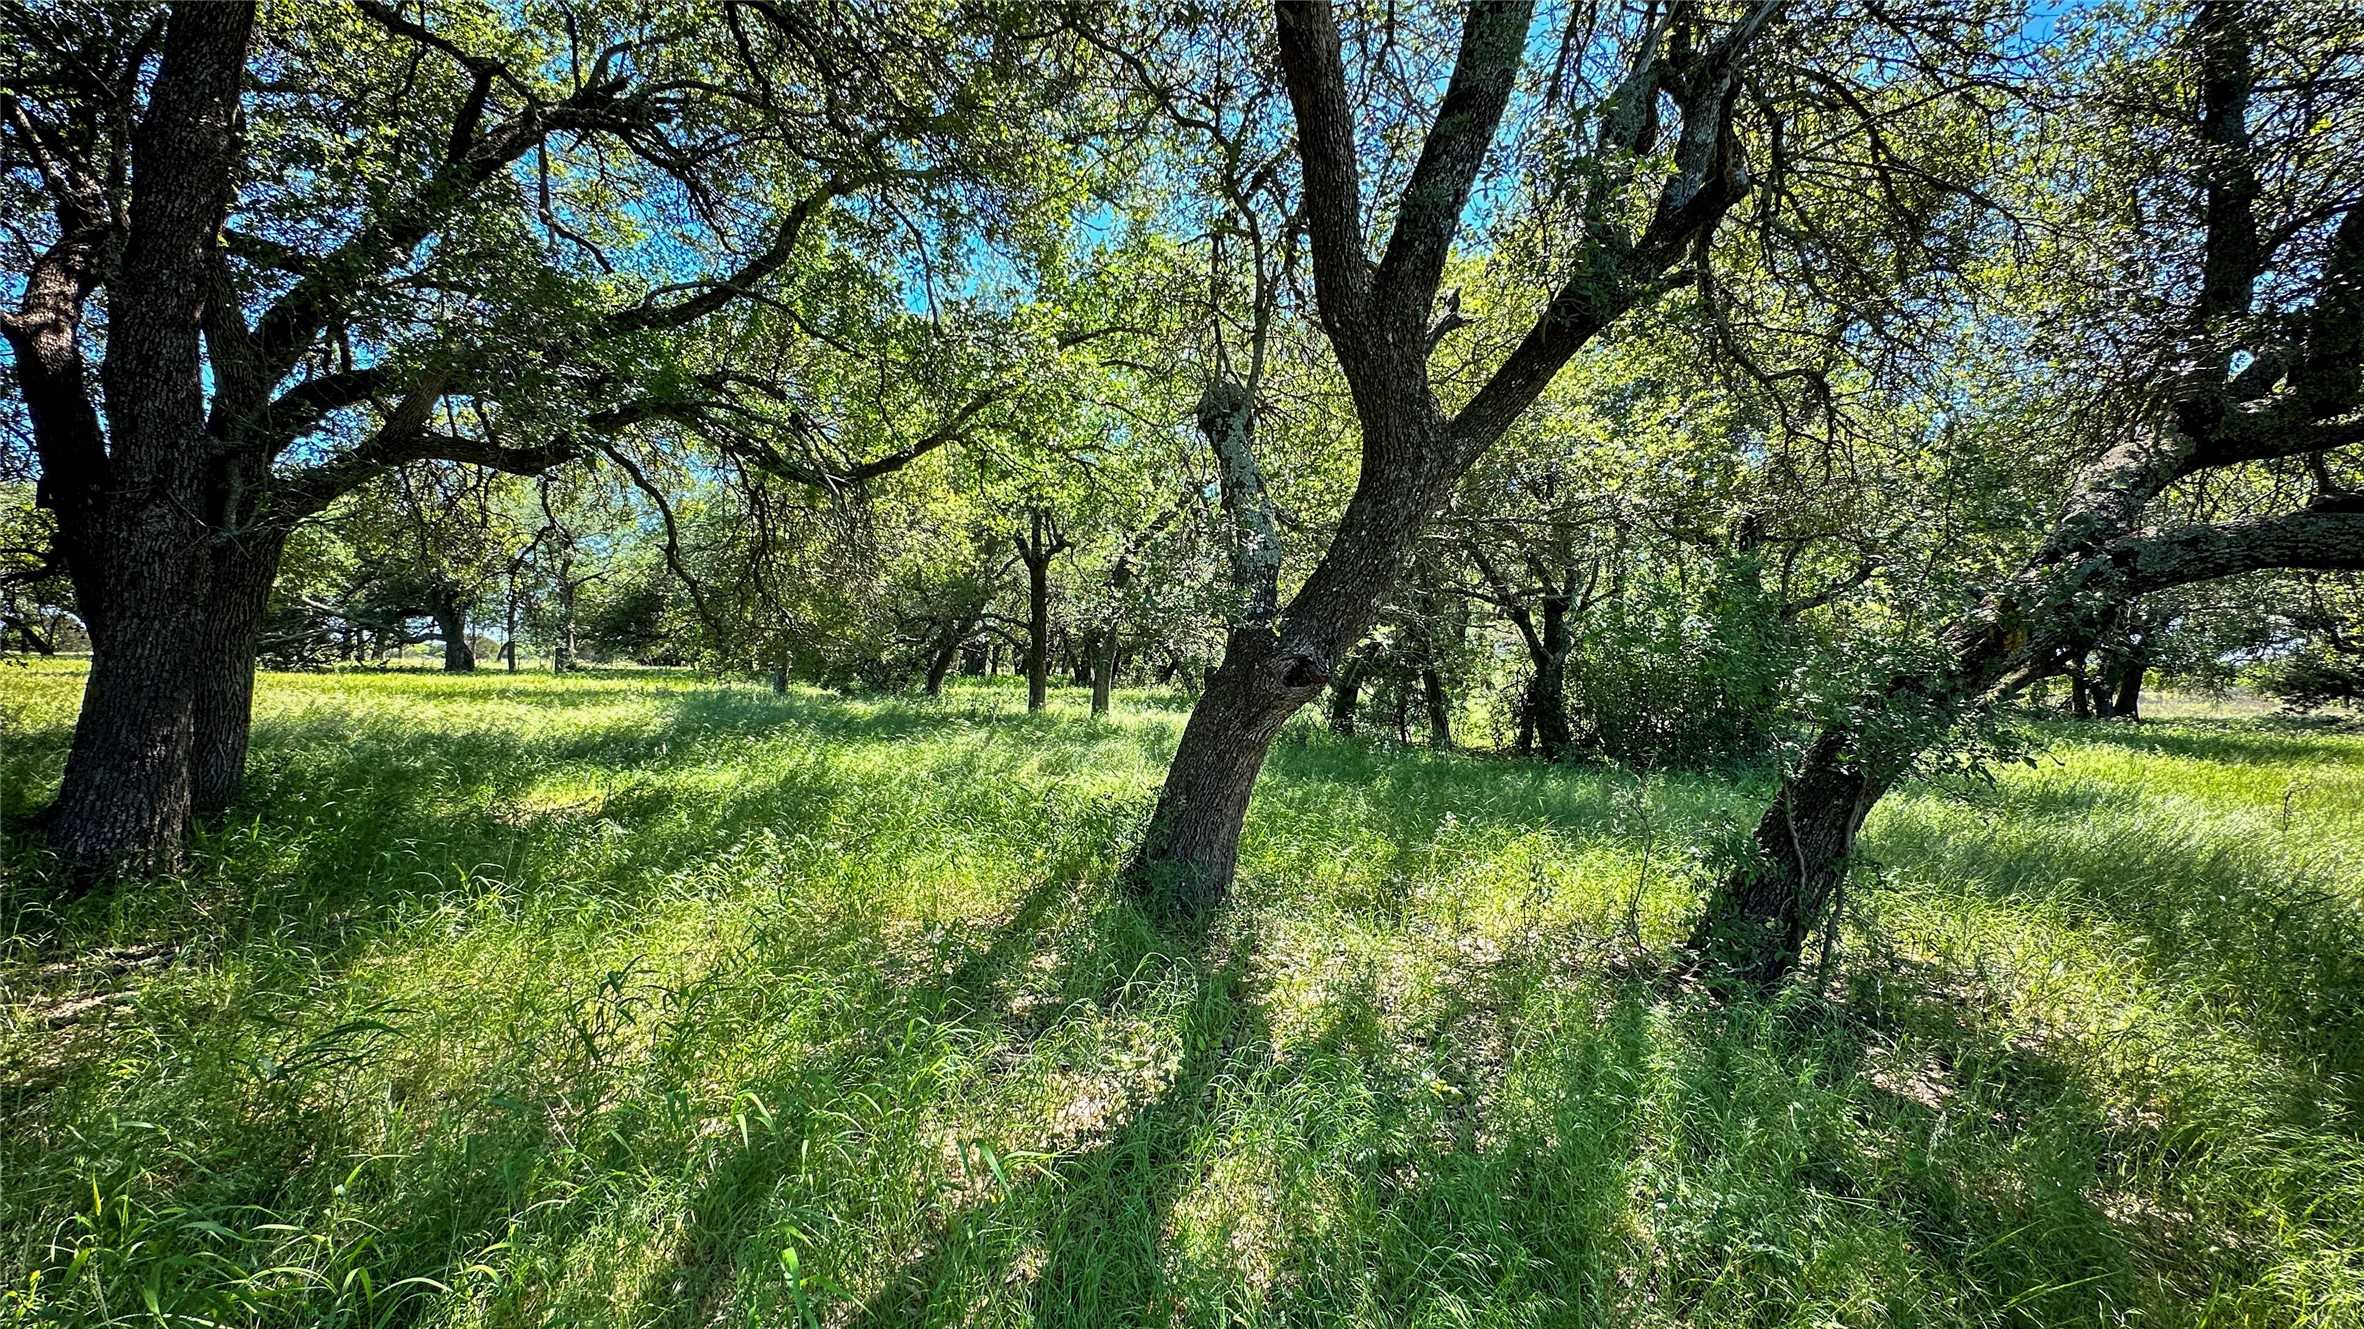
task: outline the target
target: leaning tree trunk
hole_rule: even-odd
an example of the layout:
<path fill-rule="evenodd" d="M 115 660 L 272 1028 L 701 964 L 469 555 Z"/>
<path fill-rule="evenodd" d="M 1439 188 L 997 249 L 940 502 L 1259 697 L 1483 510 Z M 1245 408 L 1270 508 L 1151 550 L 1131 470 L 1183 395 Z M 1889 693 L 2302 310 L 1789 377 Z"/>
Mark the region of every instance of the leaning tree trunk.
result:
<path fill-rule="evenodd" d="M 947 626 L 930 658 L 925 677 L 925 695 L 932 697 L 940 696 L 944 682 L 952 667 L 961 654 L 964 625 L 955 623 Z"/>
<path fill-rule="evenodd" d="M 1852 753 L 1854 734 L 1832 729 L 1819 737 L 1796 770 L 1784 778 L 1753 833 L 1751 858 L 1731 870 L 1711 897 L 1706 914 L 1695 927 L 1689 943 L 1695 952 L 1712 958 L 1720 971 L 1764 991 L 1777 986 L 1801 962 L 1811 929 L 1829 914 L 1853 857 L 1856 838 L 1887 782 L 1857 766 Z"/>
<path fill-rule="evenodd" d="M 1284 612 L 1277 607 L 1277 583 L 1282 547 L 1275 514 L 1249 444 L 1255 403 L 1241 386 L 1220 380 L 1210 385 L 1197 407 L 1198 423 L 1220 462 L 1224 508 L 1239 528 L 1232 543 L 1232 583 L 1247 596 L 1242 625 L 1228 632 L 1225 653 L 1192 709 L 1142 844 L 1126 870 L 1126 881 L 1157 915 L 1197 918 L 1228 897 L 1245 814 L 1268 747 L 1287 719 L 1330 684 L 1335 666 L 1375 622 L 1380 600 L 1398 579 L 1420 526 L 1442 503 L 1454 473 L 1427 460 L 1435 417 L 1412 411 L 1416 426 L 1365 437 L 1372 459 L 1341 517 L 1339 535 Z"/>
<path fill-rule="evenodd" d="M 2046 546 L 2021 570 L 1944 632 L 1945 663 L 1930 672 L 1895 675 L 1854 709 L 1868 724 L 1825 730 L 1780 788 L 1757 828 L 1757 853 L 1719 882 L 1692 942 L 1708 963 L 1769 987 L 1795 969 L 1805 940 L 1830 905 L 1859 830 L 1874 803 L 1909 767 L 1921 748 L 1977 707 L 1998 702 L 2088 648 L 2107 624 L 2106 607 L 2133 596 L 2269 568 L 2353 569 L 2364 566 L 2364 500 L 2335 497 L 2283 517 L 2138 535 L 2104 505 L 2163 490 L 2169 469 L 2150 454 L 2129 448 L 2101 464 Z"/>
<path fill-rule="evenodd" d="M 191 772 L 192 811 L 209 816 L 231 807 L 241 792 L 249 747 L 258 639 L 284 542 L 283 533 L 259 533 L 221 548 L 214 559 L 207 615 L 197 628 L 197 643 L 191 662 L 194 678 Z"/>
<path fill-rule="evenodd" d="M 1196 420 L 1217 458 L 1224 511 L 1234 524 L 1230 581 L 1244 598 L 1221 665 L 1188 721 L 1128 880 L 1158 899 L 1201 912 L 1229 892 L 1243 819 L 1266 748 L 1290 714 L 1320 693 L 1338 660 L 1370 629 L 1382 598 L 1399 579 L 1419 529 L 1442 507 L 1458 477 L 1523 414 L 1576 351 L 1655 286 L 1655 276 L 1695 249 L 1747 187 L 1733 135 L 1694 129 L 1729 122 L 1741 52 L 1771 8 L 1733 26 L 1702 59 L 1702 74 L 1671 90 L 1684 126 L 1654 220 L 1640 242 L 1586 243 L 1572 277 L 1492 376 L 1448 419 L 1433 392 L 1427 361 L 1441 340 L 1464 322 L 1454 308 L 1433 322 L 1440 280 L 1479 171 L 1509 103 L 1527 45 L 1531 6 L 1469 6 L 1451 77 L 1400 198 L 1384 256 L 1374 264 L 1366 244 L 1355 123 L 1335 14 L 1325 5 L 1280 6 L 1275 11 L 1278 62 L 1292 112 L 1317 310 L 1353 398 L 1362 451 L 1357 480 L 1327 548 L 1284 610 L 1277 594 L 1282 535 L 1251 446 L 1255 386 L 1215 380 L 1197 405 Z"/>
<path fill-rule="evenodd" d="M 1140 851 L 1128 876 L 1135 891 L 1160 915 L 1175 920 L 1201 917 L 1227 895 L 1235 873 L 1239 841 L 1247 807 L 1270 744 L 1288 718 L 1320 691 L 1326 680 L 1306 672 L 1300 660 L 1285 656 L 1271 632 L 1245 628 L 1231 633 L 1223 661 L 1213 672 L 1186 725 Z"/>

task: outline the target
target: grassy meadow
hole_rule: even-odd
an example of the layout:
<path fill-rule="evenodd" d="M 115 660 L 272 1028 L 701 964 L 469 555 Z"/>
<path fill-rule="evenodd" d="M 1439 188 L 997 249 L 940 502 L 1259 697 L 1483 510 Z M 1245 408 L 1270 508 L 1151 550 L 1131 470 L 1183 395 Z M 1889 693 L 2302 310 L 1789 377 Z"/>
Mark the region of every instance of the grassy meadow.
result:
<path fill-rule="evenodd" d="M 2035 767 L 1899 793 L 1875 816 L 1839 956 L 1782 1003 L 1722 1005 L 1659 976 L 1715 858 L 1761 805 L 1761 780 L 1550 767 L 1339 740 L 1301 717 L 1274 751 L 1247 828 L 1240 899 L 1204 936 L 1161 935 L 1109 885 L 1184 715 L 1178 696 L 1122 691 L 1114 722 L 1091 723 L 1072 690 L 1034 719 L 1009 681 L 957 685 L 943 700 L 858 700 L 642 671 L 461 676 L 403 672 L 265 676 L 248 801 L 198 839 L 187 875 L 52 907 L 37 851 L 16 829 L 0 852 L 0 1325 L 779 1325 L 2364 1326 L 2364 739 L 2195 709 L 2145 725 L 2058 725 Z M 55 783 L 81 683 L 76 665 L 0 663 L 0 813 L 16 828 Z"/>

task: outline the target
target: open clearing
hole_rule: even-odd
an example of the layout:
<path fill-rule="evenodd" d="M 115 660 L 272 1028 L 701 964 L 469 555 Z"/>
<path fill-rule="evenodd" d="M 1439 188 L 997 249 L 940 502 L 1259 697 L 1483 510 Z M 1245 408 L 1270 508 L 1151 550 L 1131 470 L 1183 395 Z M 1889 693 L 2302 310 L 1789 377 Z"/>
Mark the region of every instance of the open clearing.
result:
<path fill-rule="evenodd" d="M 1204 937 L 1161 935 L 1109 886 L 1185 714 L 1179 695 L 1121 692 L 1115 722 L 1088 722 L 1074 693 L 1031 719 L 1011 686 L 964 682 L 939 701 L 860 701 L 620 669 L 574 676 L 376 672 L 264 676 L 247 801 L 195 841 L 190 872 L 48 911 L 43 890 L 8 888 L 0 995 L 0 1321 L 91 1323 L 2141 1325 L 2355 1326 L 2364 1320 L 2364 739 L 2190 708 L 2164 723 L 2052 725 L 2038 763 L 1982 785 L 1908 787 L 1876 814 L 1840 963 L 1778 1005 L 1717 1005 L 1650 966 L 1697 908 L 1700 856 L 1747 826 L 1765 785 L 1436 755 L 1335 738 L 1301 716 L 1282 737 L 1246 830 L 1239 897 Z M 0 807 L 16 822 L 55 782 L 81 682 L 79 667 L 56 663 L 0 672 Z M 1 861 L 17 883 L 39 879 L 35 845 L 19 835 Z"/>

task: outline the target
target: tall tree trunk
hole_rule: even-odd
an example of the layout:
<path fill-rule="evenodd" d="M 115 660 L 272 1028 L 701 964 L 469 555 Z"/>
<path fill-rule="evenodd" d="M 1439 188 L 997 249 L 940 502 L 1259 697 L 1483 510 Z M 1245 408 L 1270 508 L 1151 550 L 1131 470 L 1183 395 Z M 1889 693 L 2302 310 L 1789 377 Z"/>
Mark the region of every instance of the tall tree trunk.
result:
<path fill-rule="evenodd" d="M 7 332 L 42 463 L 42 498 L 59 516 L 60 541 L 93 642 L 93 662 L 57 799 L 45 815 L 49 843 L 74 879 L 86 882 L 118 872 L 168 868 L 178 863 L 191 803 L 190 766 L 197 674 L 191 665 L 207 603 L 213 533 L 205 520 L 213 440 L 206 434 L 200 318 L 210 286 L 207 268 L 228 209 L 237 145 L 238 90 L 255 15 L 251 4 L 176 7 L 166 15 L 162 57 L 130 146 L 132 190 L 120 256 L 110 275 L 106 355 L 101 375 L 106 431 L 93 414 L 77 336 L 83 302 L 98 283 L 99 248 L 74 232 L 38 259 Z"/>
<path fill-rule="evenodd" d="M 458 593 L 448 591 L 436 600 L 434 614 L 443 643 L 443 669 L 447 672 L 472 672 L 476 666 L 474 651 L 468 635 L 466 602 Z"/>
<path fill-rule="evenodd" d="M 199 815 L 214 815 L 232 806 L 241 792 L 251 733 L 253 696 L 258 638 L 285 540 L 284 532 L 266 531 L 219 547 L 213 563 L 208 612 L 198 628 L 198 641 L 190 664 L 195 674 L 191 763 L 192 810 Z"/>
<path fill-rule="evenodd" d="M 1095 717 L 1104 717 L 1110 714 L 1113 684 L 1117 666 L 1119 634 L 1112 622 L 1101 628 L 1093 645 L 1091 687 L 1091 714 Z"/>
<path fill-rule="evenodd" d="M 1051 560 L 1070 545 L 1051 514 L 1039 506 L 1029 510 L 1027 531 L 1012 538 L 1020 559 L 1028 573 L 1029 629 L 1024 651 L 1024 663 L 1028 684 L 1028 709 L 1031 714 L 1042 711 L 1047 701 L 1049 635 L 1048 572 Z"/>
<path fill-rule="evenodd" d="M 519 610 L 513 575 L 505 604 L 504 638 L 501 653 L 507 672 L 514 673 L 519 670 L 517 639 Z"/>
<path fill-rule="evenodd" d="M 1420 676 L 1428 722 L 1430 747 L 1440 750 L 1449 750 L 1452 746 L 1449 699 L 1439 670 L 1432 661 L 1422 669 Z"/>
<path fill-rule="evenodd" d="M 1351 659 L 1336 671 L 1331 681 L 1328 711 L 1328 720 L 1333 732 L 1343 736 L 1353 736 L 1356 732 L 1362 683 L 1365 675 L 1365 666 L 1360 659 Z"/>
<path fill-rule="evenodd" d="M 570 672 L 575 666 L 575 603 L 577 586 L 571 575 L 572 556 L 562 559 L 558 571 L 557 583 L 559 619 L 552 646 L 552 667 L 555 674 Z"/>
<path fill-rule="evenodd" d="M 1748 186 L 1728 124 L 1744 48 L 1770 9 L 1731 26 L 1701 58 L 1703 73 L 1671 89 L 1684 125 L 1653 221 L 1637 242 L 1617 233 L 1613 244 L 1587 242 L 1573 275 L 1490 378 L 1448 419 L 1429 381 L 1429 355 L 1456 326 L 1457 309 L 1437 318 L 1439 284 L 1477 178 L 1512 94 L 1527 45 L 1531 4 L 1469 6 L 1451 76 L 1398 202 L 1384 255 L 1372 261 L 1360 188 L 1355 112 L 1334 10 L 1307 3 L 1274 9 L 1279 64 L 1292 113 L 1318 315 L 1352 394 L 1362 450 L 1357 480 L 1328 547 L 1284 610 L 1276 593 L 1283 538 L 1251 446 L 1255 383 L 1212 382 L 1196 407 L 1197 422 L 1217 458 L 1223 507 L 1234 526 L 1231 582 L 1245 600 L 1227 637 L 1225 659 L 1188 721 L 1128 880 L 1156 901 L 1201 912 L 1229 892 L 1244 815 L 1268 744 L 1290 714 L 1320 693 L 1337 661 L 1370 629 L 1381 599 L 1398 580 L 1418 531 L 1443 505 L 1456 479 L 1527 410 L 1576 351 L 1655 286 L 1655 276 L 1695 249 Z"/>
<path fill-rule="evenodd" d="M 1026 645 L 1027 708 L 1030 713 L 1043 711 L 1047 702 L 1049 612 L 1048 607 L 1047 560 L 1028 562 L 1029 588 L 1029 632 Z"/>
<path fill-rule="evenodd" d="M 2135 721 L 2140 721 L 2139 707 L 2141 692 L 2147 669 L 2147 655 L 2138 649 L 2129 649 L 2119 663 L 2111 705 L 2111 717 Z"/>

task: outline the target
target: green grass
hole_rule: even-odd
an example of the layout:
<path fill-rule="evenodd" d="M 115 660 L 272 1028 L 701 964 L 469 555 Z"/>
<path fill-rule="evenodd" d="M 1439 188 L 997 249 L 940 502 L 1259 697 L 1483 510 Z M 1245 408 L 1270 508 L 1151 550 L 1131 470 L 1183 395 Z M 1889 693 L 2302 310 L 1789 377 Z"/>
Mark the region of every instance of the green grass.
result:
<path fill-rule="evenodd" d="M 1239 903 L 1203 938 L 1161 936 L 1108 886 L 1184 714 L 1177 698 L 1120 693 L 1121 719 L 1093 725 L 1071 695 L 1030 719 L 1012 688 L 969 684 L 941 701 L 852 701 L 618 670 L 571 677 L 267 676 L 248 803 L 199 837 L 188 874 L 50 909 L 33 844 L 0 846 L 0 1323 L 563 1325 L 2364 1325 L 2364 738 L 2193 718 L 2131 728 L 2060 726 L 2041 765 L 1983 786 L 1909 789 L 1876 816 L 1846 942 L 1815 996 L 1725 1007 L 1654 980 L 1651 964 L 1695 908 L 1702 872 L 1765 792 L 1722 778 L 1630 775 L 1372 748 L 1292 725 L 1250 816 Z M 19 817 L 53 787 L 81 677 L 70 665 L 0 668 L 0 814 Z"/>

